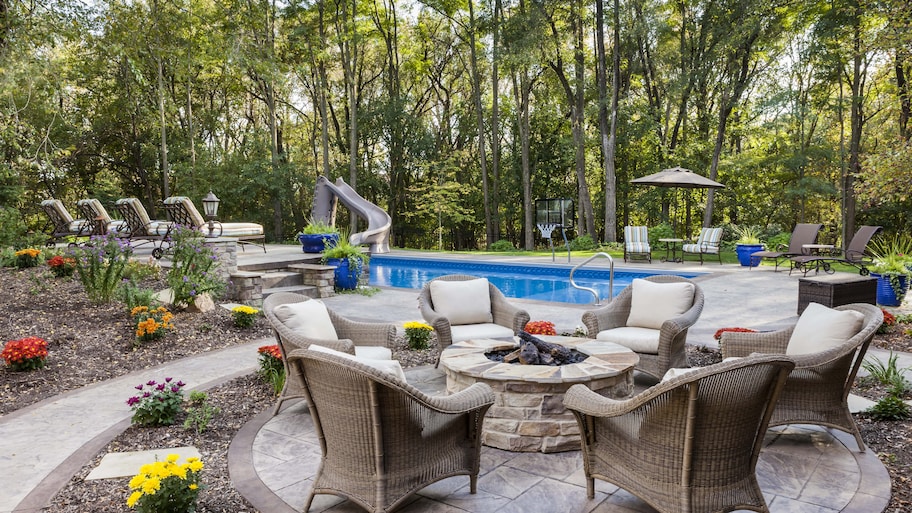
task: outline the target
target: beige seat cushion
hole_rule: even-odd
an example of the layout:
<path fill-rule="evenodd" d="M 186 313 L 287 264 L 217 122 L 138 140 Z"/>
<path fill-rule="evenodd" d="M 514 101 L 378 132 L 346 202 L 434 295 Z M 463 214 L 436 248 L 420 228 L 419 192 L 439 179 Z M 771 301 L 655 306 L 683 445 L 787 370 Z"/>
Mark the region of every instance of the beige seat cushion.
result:
<path fill-rule="evenodd" d="M 845 342 L 859 332 L 862 328 L 864 320 L 863 314 L 853 310 L 837 310 L 812 302 L 806 308 L 799 319 L 790 338 L 786 351 L 786 355 L 800 355 L 821 352 L 839 345 Z"/>
<path fill-rule="evenodd" d="M 658 354 L 660 331 L 656 329 L 637 327 L 620 327 L 599 332 L 596 337 L 597 340 L 605 341 L 615 343 L 628 348 L 638 353 L 654 354 Z"/>
<path fill-rule="evenodd" d="M 493 321 L 491 306 L 488 280 L 484 278 L 461 281 L 453 281 L 435 280 L 430 282 L 430 294 L 434 309 L 439 314 L 447 318 L 451 325 L 489 323 Z"/>
<path fill-rule="evenodd" d="M 392 352 L 389 348 L 381 346 L 354 346 L 355 356 L 361 358 L 377 360 L 392 360 Z"/>
<path fill-rule="evenodd" d="M 364 365 L 395 376 L 405 382 L 406 378 L 399 362 L 395 360 L 381 360 L 369 358 L 364 358 L 337 351 L 323 346 L 311 344 L 308 349 L 319 352 L 330 354 L 354 361 L 358 362 Z"/>
<path fill-rule="evenodd" d="M 279 305 L 274 310 L 275 316 L 287 327 L 303 337 L 321 340 L 338 340 L 337 334 L 324 304 L 317 300 L 307 300 L 302 302 Z"/>
<path fill-rule="evenodd" d="M 660 329 L 665 321 L 679 316 L 691 308 L 693 303 L 694 287 L 693 283 L 655 283 L 641 279 L 633 279 L 632 284 L 631 308 L 626 325 L 630 327 Z"/>
<path fill-rule="evenodd" d="M 467 340 L 487 338 L 492 339 L 511 339 L 514 335 L 512 329 L 497 324 L 489 323 L 483 323 L 481 324 L 473 324 L 457 326 L 451 326 L 451 332 L 453 343 Z"/>

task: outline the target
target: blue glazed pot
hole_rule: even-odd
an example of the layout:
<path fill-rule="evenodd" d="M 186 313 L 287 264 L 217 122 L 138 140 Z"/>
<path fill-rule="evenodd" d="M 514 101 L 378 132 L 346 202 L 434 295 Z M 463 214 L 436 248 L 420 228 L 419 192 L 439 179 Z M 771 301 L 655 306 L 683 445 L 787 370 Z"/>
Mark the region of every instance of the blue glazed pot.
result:
<path fill-rule="evenodd" d="M 755 252 L 764 250 L 762 244 L 737 244 L 736 251 L 740 265 L 746 267 L 754 267 L 758 266 L 760 262 L 760 258 L 751 259 L 750 255 Z"/>
<path fill-rule="evenodd" d="M 871 276 L 877 278 L 876 299 L 877 304 L 883 306 L 900 306 L 901 300 L 896 294 L 891 284 L 888 276 L 872 273 Z M 907 275 L 898 275 L 899 283 L 901 291 L 907 291 L 909 283 Z"/>
<path fill-rule="evenodd" d="M 327 259 L 327 265 L 335 267 L 334 273 L 335 287 L 344 290 L 353 290 L 357 287 L 363 266 L 363 260 L 357 259 L 355 269 L 351 269 L 349 259 L 345 258 L 343 259 Z"/>
<path fill-rule="evenodd" d="M 322 253 L 324 250 L 326 245 L 333 245 L 339 242 L 339 234 L 333 233 L 327 233 L 325 234 L 299 234 L 298 238 L 302 245 L 303 251 L 306 253 Z"/>

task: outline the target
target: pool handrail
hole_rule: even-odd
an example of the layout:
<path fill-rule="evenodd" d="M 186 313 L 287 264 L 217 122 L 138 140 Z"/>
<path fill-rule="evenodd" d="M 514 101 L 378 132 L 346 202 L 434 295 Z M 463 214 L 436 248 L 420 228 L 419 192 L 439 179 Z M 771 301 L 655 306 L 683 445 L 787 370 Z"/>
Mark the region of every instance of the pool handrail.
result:
<path fill-rule="evenodd" d="M 609 261 L 609 295 L 607 299 L 612 299 L 613 291 L 614 269 L 614 262 L 612 257 L 608 254 L 604 252 L 598 252 L 593 255 L 584 261 L 578 264 L 572 268 L 569 274 L 569 281 L 571 286 L 580 290 L 588 291 L 594 295 L 595 299 L 594 305 L 599 306 L 601 305 L 601 300 L 598 292 L 596 289 L 579 285 L 573 279 L 574 272 L 596 258 L 601 257 L 607 258 Z"/>

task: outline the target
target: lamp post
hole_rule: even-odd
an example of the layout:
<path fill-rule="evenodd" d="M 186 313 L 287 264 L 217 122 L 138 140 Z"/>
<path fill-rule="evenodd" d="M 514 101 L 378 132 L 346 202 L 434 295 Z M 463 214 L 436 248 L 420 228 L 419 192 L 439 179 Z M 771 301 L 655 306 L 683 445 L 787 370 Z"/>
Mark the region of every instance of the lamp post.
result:
<path fill-rule="evenodd" d="M 214 221 L 217 216 L 220 200 L 216 197 L 212 191 L 210 190 L 208 194 L 203 198 L 202 202 L 205 216 L 208 221 L 208 227 L 210 238 L 214 230 Z"/>

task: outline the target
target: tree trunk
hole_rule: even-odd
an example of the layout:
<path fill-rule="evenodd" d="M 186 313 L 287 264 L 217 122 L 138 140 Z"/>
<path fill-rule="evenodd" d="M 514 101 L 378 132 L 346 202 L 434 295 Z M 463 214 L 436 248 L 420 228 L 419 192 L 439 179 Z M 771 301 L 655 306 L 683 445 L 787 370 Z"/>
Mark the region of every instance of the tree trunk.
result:
<path fill-rule="evenodd" d="M 597 239 L 594 226 L 594 214 L 585 173 L 585 137 L 584 94 L 585 90 L 584 77 L 585 64 L 584 60 L 583 19 L 583 9 L 582 0 L 575 0 L 573 4 L 575 8 L 574 19 L 575 42 L 574 59 L 574 64 L 576 88 L 573 99 L 572 120 L 574 140 L 576 148 L 576 173 L 578 185 L 580 216 L 580 233 L 589 235 L 593 240 Z"/>
<path fill-rule="evenodd" d="M 162 178 L 162 190 L 163 198 L 170 197 L 169 174 L 168 149 L 167 144 L 167 132 L 165 111 L 164 98 L 163 68 L 161 56 L 156 57 L 157 71 L 158 104 L 160 127 L 160 154 Z"/>
<path fill-rule="evenodd" d="M 500 44 L 499 40 L 500 34 L 499 25 L 501 18 L 501 0 L 495 0 L 493 30 L 492 61 L 492 120 L 491 124 L 492 138 L 492 174 L 491 195 L 492 225 L 492 241 L 500 240 L 500 214 L 499 210 L 500 154 L 499 117 L 499 56 Z"/>
<path fill-rule="evenodd" d="M 860 170 L 862 129 L 864 124 L 863 94 L 866 75 L 866 70 L 863 65 L 862 40 L 862 7 L 856 2 L 852 19 L 853 39 L 853 64 L 850 88 L 852 94 L 850 116 L 849 167 L 843 178 L 842 191 L 843 197 L 843 216 L 842 241 L 849 241 L 855 231 L 855 224 L 856 204 L 854 190 L 854 178 Z"/>
<path fill-rule="evenodd" d="M 479 149 L 484 208 L 485 227 L 486 233 L 485 248 L 489 250 L 492 243 L 493 231 L 488 174 L 486 158 L 486 150 L 484 128 L 484 114 L 481 99 L 481 81 L 478 68 L 476 46 L 476 22 L 474 12 L 474 0 L 469 0 L 468 7 L 470 17 L 468 30 L 469 34 L 470 60 L 473 101 L 476 112 L 477 134 Z"/>

